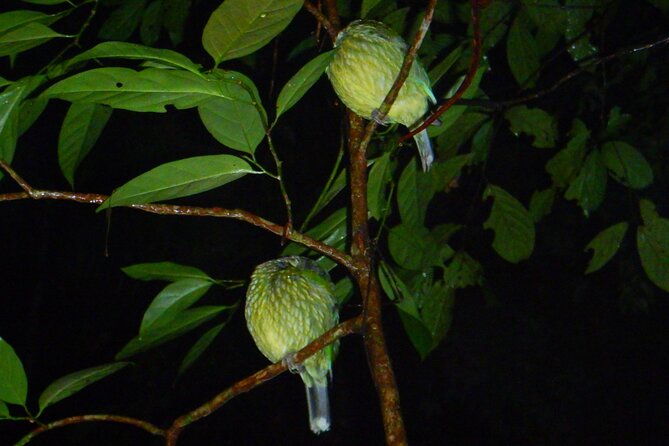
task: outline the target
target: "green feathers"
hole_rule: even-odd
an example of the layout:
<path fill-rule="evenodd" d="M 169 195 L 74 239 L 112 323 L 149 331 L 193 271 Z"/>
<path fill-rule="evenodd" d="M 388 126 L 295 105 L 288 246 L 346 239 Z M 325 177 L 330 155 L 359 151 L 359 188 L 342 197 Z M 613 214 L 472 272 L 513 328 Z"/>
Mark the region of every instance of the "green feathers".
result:
<path fill-rule="evenodd" d="M 281 258 L 263 263 L 255 268 L 247 293 L 245 313 L 248 328 L 259 350 L 273 363 L 286 359 L 290 363 L 290 356 L 336 325 L 339 320 L 334 295 L 334 286 L 327 273 L 312 260 L 302 257 L 295 256 Z M 300 375 L 306 386 L 311 430 L 317 433 L 328 430 L 330 425 L 330 416 L 327 390 L 328 380 L 337 345 L 332 344 L 304 361 Z"/>
<path fill-rule="evenodd" d="M 326 71 L 335 91 L 343 103 L 357 114 L 367 119 L 372 119 L 392 86 L 400 70 L 408 48 L 404 40 L 391 29 L 382 23 L 368 20 L 359 20 L 352 23 L 340 32 L 335 43 L 335 55 Z M 410 72 L 387 116 L 389 122 L 402 124 L 410 128 L 420 123 L 428 108 L 428 101 L 436 102 L 427 73 L 417 59 L 412 65 Z M 415 136 L 424 170 L 428 170 L 434 157 L 427 133 L 423 131 Z"/>

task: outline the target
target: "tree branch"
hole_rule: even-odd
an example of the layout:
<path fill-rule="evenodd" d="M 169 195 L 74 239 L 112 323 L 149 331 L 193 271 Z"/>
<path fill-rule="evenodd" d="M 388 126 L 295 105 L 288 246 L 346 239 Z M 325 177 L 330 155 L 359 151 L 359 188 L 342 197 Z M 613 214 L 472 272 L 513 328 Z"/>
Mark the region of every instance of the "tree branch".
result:
<path fill-rule="evenodd" d="M 206 403 L 186 414 L 176 419 L 166 431 L 166 446 L 174 446 L 182 430 L 187 426 L 211 414 L 233 398 L 243 393 L 247 392 L 272 379 L 287 370 L 287 364 L 280 362 L 271 365 L 242 380 L 237 382 L 217 395 Z M 325 333 L 295 354 L 294 359 L 295 363 L 299 364 L 331 343 L 343 337 L 360 331 L 362 327 L 362 316 L 357 316 L 342 323 Z"/>
<path fill-rule="evenodd" d="M 473 39 L 472 60 L 465 78 L 454 95 L 438 108 L 436 112 L 428 118 L 419 126 L 407 134 L 403 135 L 398 142 L 402 143 L 416 134 L 424 130 L 436 120 L 441 115 L 457 103 L 471 84 L 479 67 L 482 50 L 482 45 L 480 25 L 480 15 L 482 4 L 488 0 L 471 0 L 472 25 L 473 29 Z"/>
<path fill-rule="evenodd" d="M 176 419 L 166 431 L 149 422 L 125 416 L 101 414 L 74 416 L 43 425 L 35 429 L 21 439 L 15 446 L 23 446 L 40 434 L 47 431 L 71 425 L 92 422 L 112 422 L 130 425 L 144 430 L 151 434 L 164 437 L 166 446 L 175 446 L 180 434 L 185 427 L 211 414 L 233 398 L 243 393 L 247 392 L 279 375 L 287 370 L 287 365 L 281 362 L 269 366 L 238 382 L 221 392 L 212 399 L 194 410 Z M 313 341 L 295 354 L 294 363 L 300 364 L 311 356 L 342 337 L 361 331 L 363 320 L 362 316 L 358 316 L 341 323 Z"/>
<path fill-rule="evenodd" d="M 381 294 L 374 265 L 368 223 L 367 194 L 367 166 L 366 149 L 377 126 L 376 120 L 370 121 L 365 128 L 363 119 L 349 110 L 349 142 L 352 244 L 351 248 L 353 259 L 357 267 L 353 274 L 361 294 L 363 306 L 365 344 L 370 369 L 377 391 L 382 413 L 386 442 L 390 446 L 407 445 L 407 440 L 400 405 L 399 393 L 389 355 L 387 351 L 381 316 Z M 403 64 L 393 85 L 379 108 L 378 119 L 382 120 L 388 113 L 410 71 L 412 63 L 430 25 L 436 4 L 436 0 L 430 0 L 420 27 L 405 57 Z"/>
<path fill-rule="evenodd" d="M 431 23 L 437 0 L 430 0 L 426 8 L 425 15 L 410 47 L 407 52 L 402 66 L 395 81 L 378 110 L 377 118 L 370 121 L 367 125 L 361 141 L 361 148 L 365 150 L 372 138 L 374 131 L 378 126 L 378 122 L 383 120 L 387 115 L 398 95 L 403 85 L 410 73 L 411 67 L 416 57 L 417 52 L 422 43 Z"/>
<path fill-rule="evenodd" d="M 35 429 L 21 439 L 15 446 L 23 446 L 40 434 L 47 431 L 72 425 L 90 422 L 106 422 L 119 423 L 133 426 L 146 431 L 151 434 L 159 436 L 166 436 L 166 431 L 148 422 L 141 420 L 129 417 L 115 415 L 101 414 L 86 415 L 74 416 L 66 418 L 43 425 Z"/>
<path fill-rule="evenodd" d="M 516 105 L 535 100 L 554 92 L 563 84 L 580 74 L 587 71 L 586 69 L 590 68 L 620 57 L 642 51 L 651 49 L 657 46 L 669 44 L 669 35 L 659 40 L 634 47 L 629 48 L 625 48 L 603 57 L 593 59 L 584 63 L 576 69 L 570 72 L 561 78 L 548 88 L 536 92 L 529 95 L 518 98 L 497 103 L 500 108 L 507 108 Z"/>
<path fill-rule="evenodd" d="M 336 40 L 337 35 L 339 31 L 339 27 L 334 25 L 323 13 L 310 2 L 310 0 L 305 0 L 304 5 L 305 9 L 314 16 L 327 32 L 332 42 Z"/>
<path fill-rule="evenodd" d="M 202 208 L 204 207 L 161 204 L 135 204 L 126 206 L 127 207 L 155 214 L 187 216 L 229 218 L 245 222 L 307 247 L 331 258 L 344 266 L 351 272 L 356 268 L 352 258 L 343 252 L 305 234 L 295 231 L 291 227 L 279 225 L 250 212 L 239 209 L 231 209 L 216 207 Z M 33 188 L 4 161 L 0 159 L 0 167 L 8 173 L 21 187 L 26 192 L 0 194 L 0 202 L 27 199 L 40 199 L 61 200 L 92 204 L 100 204 L 107 199 L 107 195 L 100 194 L 39 190 Z"/>

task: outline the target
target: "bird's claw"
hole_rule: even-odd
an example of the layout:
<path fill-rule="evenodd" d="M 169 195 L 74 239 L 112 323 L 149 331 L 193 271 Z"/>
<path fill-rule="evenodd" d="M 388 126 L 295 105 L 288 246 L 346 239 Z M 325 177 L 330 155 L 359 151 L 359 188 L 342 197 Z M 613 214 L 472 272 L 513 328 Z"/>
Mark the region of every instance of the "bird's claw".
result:
<path fill-rule="evenodd" d="M 385 126 L 389 124 L 389 121 L 386 116 L 384 119 L 379 118 L 379 114 L 380 114 L 378 109 L 374 109 L 371 113 L 371 117 L 377 124 Z"/>
<path fill-rule="evenodd" d="M 304 368 L 303 364 L 295 362 L 295 353 L 289 353 L 283 358 L 282 362 L 288 369 L 292 374 L 298 374 L 303 372 Z"/>

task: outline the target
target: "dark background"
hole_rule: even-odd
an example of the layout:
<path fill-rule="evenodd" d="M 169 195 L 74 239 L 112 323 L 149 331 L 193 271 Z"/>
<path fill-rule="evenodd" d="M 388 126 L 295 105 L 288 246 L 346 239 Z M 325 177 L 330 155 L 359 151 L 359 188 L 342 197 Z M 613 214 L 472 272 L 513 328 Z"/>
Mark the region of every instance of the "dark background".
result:
<path fill-rule="evenodd" d="M 491 233 L 480 228 L 490 208 L 477 197 L 483 174 L 474 172 L 461 178 L 462 186 L 430 209 L 433 216 L 471 225 L 466 237 L 467 248 L 485 267 L 486 287 L 458 291 L 452 328 L 441 346 L 422 362 L 414 351 L 392 306 L 384 307 L 387 332 L 410 443 L 463 445 L 666 444 L 669 303 L 666 294 L 647 282 L 648 294 L 629 293 L 630 281 L 641 280 L 626 273 L 626 265 L 636 262 L 633 236 L 627 235 L 620 256 L 628 256 L 587 277 L 582 276 L 590 256 L 581 249 L 597 232 L 630 210 L 622 187 L 610 193 L 603 210 L 587 220 L 573 202 L 558 200 L 552 213 L 538 225 L 534 256 L 516 266 L 504 262 L 490 249 Z M 152 215 L 125 209 L 114 209 L 109 220 L 87 205 L 59 202 L 2 202 L 0 242 L 4 260 L 0 275 L 0 335 L 16 349 L 28 374 L 30 407 L 47 384 L 67 373 L 112 361 L 115 353 L 136 334 L 145 308 L 164 283 L 135 281 L 123 275 L 119 268 L 135 263 L 167 260 L 200 267 L 215 278 L 246 279 L 256 264 L 280 254 L 280 239 L 237 221 Z M 239 444 L 383 444 L 379 409 L 360 338 L 343 339 L 331 390 L 333 430 L 317 438 L 309 432 L 302 381 L 287 374 L 231 401 L 217 412 L 185 430 L 179 445 Z M 221 390 L 266 365 L 266 359 L 255 349 L 239 311 L 211 348 L 183 377 L 176 379 L 177 364 L 202 330 L 137 357 L 133 366 L 48 409 L 44 421 L 80 414 L 115 413 L 146 419 L 161 426 L 206 401 Z M 221 153 L 221 147 L 203 128 L 194 110 L 155 115 L 115 111 L 97 146 L 81 166 L 75 179 L 77 191 L 104 193 L 160 163 L 196 155 Z M 298 222 L 306 215 L 336 156 L 341 116 L 328 83 L 324 79 L 286 116 L 273 134 L 285 165 Z M 54 100 L 36 125 L 21 139 L 13 166 L 34 187 L 55 190 L 69 189 L 57 166 L 56 143 L 66 104 Z M 506 188 L 526 203 L 532 191 L 548 182 L 543 166 L 551 154 L 528 149 L 526 142 L 500 132 L 496 137 L 484 175 L 486 180 Z M 273 184 L 255 176 L 181 202 L 205 206 L 242 207 L 279 223 L 285 219 L 280 196 Z M 36 445 L 160 445 L 162 440 L 125 425 L 84 424 L 49 432 L 30 442 Z M 608 50 L 661 37 L 653 33 L 668 21 L 644 2 L 622 2 L 609 28 L 618 31 L 607 36 Z M 252 69 L 236 61 L 227 66 L 249 74 L 259 86 L 267 109 L 272 109 L 277 90 L 313 53 L 277 65 L 273 98 L 269 99 L 272 65 L 264 62 Z M 216 2 L 200 2 L 189 19 L 185 43 L 176 48 L 208 67 L 208 57 L 198 46 L 201 30 Z M 314 30 L 314 20 L 303 11 L 276 45 L 280 60 L 300 40 Z M 665 109 L 669 98 L 660 96 L 645 104 L 623 87 L 610 92 L 610 102 L 623 106 Z M 540 104 L 568 115 L 579 87 L 578 80 Z M 482 87 L 492 97 L 507 97 L 514 92 L 510 79 L 493 71 Z M 11 444 L 31 429 L 27 424 L 1 422 L 0 444 Z M 230 303 L 243 298 L 243 291 L 212 291 L 203 302 Z M 665 189 L 657 186 L 649 192 L 663 217 L 669 215 Z M 33 52 L 19 58 L 14 73 L 30 72 Z M 666 64 L 666 47 L 654 50 L 651 63 Z M 492 67 L 505 65 L 503 49 L 490 53 Z M 342 311 L 343 319 L 358 312 L 356 296 Z M 18 190 L 15 184 L 3 178 L 0 193 Z M 257 56 L 271 61 L 273 43 Z M 566 74 L 571 68 L 567 61 L 556 67 Z M 636 78 L 629 74 L 630 89 Z"/>

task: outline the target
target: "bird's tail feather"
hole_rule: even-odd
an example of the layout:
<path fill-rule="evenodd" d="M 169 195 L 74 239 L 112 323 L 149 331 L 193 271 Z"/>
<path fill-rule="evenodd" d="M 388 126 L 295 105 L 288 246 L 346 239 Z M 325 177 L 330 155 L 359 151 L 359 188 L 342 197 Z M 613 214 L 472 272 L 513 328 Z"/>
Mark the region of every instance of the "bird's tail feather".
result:
<path fill-rule="evenodd" d="M 431 142 L 428 135 L 427 130 L 424 130 L 414 135 L 414 139 L 417 145 L 423 171 L 428 171 L 434 159 L 434 153 L 432 147 Z"/>
<path fill-rule="evenodd" d="M 310 426 L 311 429 L 314 433 L 319 434 L 330 429 L 331 422 L 328 392 L 327 384 L 323 385 L 314 382 L 313 385 L 309 386 L 305 384 L 308 406 Z"/>

